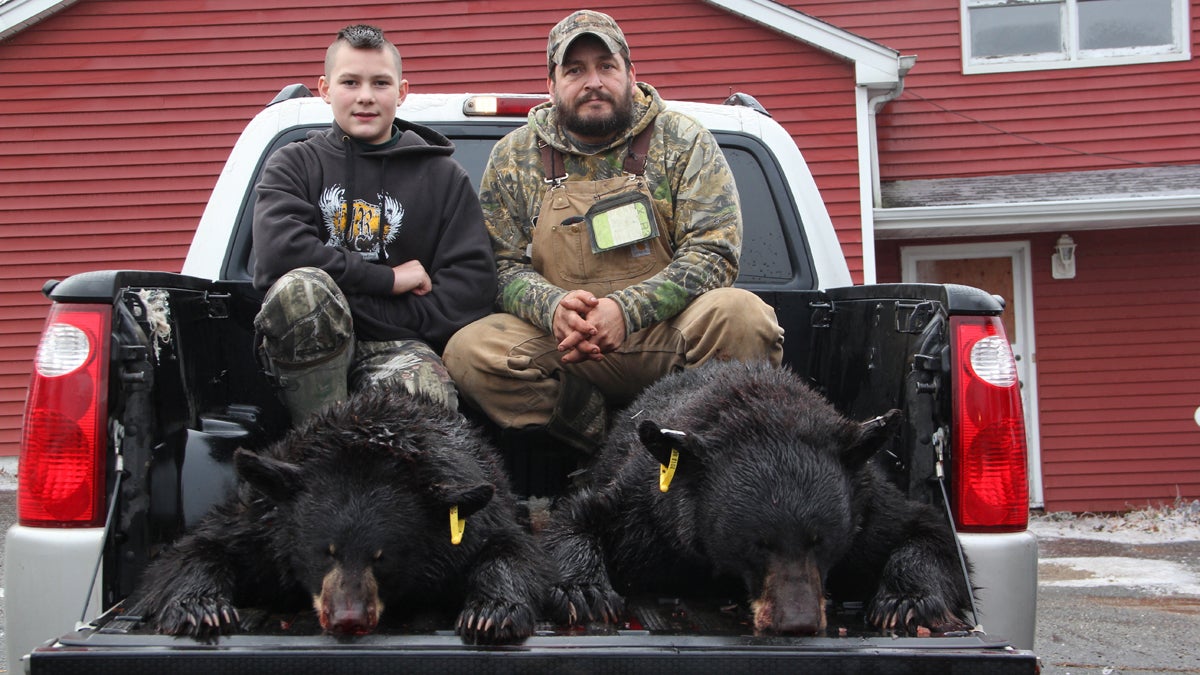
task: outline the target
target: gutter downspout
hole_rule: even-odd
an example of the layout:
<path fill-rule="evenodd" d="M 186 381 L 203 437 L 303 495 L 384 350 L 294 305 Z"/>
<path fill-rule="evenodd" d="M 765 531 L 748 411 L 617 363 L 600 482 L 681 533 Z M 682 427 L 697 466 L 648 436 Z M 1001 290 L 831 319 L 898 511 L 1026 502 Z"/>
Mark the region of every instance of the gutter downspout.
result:
<path fill-rule="evenodd" d="M 866 97 L 865 114 L 868 161 L 860 162 L 860 207 L 862 219 L 863 284 L 877 283 L 875 247 L 874 212 L 881 204 L 881 186 L 878 143 L 877 114 L 888 103 L 900 97 L 904 88 L 904 77 L 916 63 L 917 56 L 898 56 L 898 77 L 893 86 L 874 96 L 870 95 L 871 89 L 869 85 L 861 87 Z"/>
<path fill-rule="evenodd" d="M 911 69 L 916 64 L 917 56 L 899 56 L 898 61 L 898 80 L 889 90 L 868 99 L 868 112 L 870 124 L 870 137 L 872 206 L 876 208 L 881 207 L 881 183 L 879 167 L 878 137 L 876 115 L 888 103 L 900 97 L 904 89 L 904 78 Z"/>

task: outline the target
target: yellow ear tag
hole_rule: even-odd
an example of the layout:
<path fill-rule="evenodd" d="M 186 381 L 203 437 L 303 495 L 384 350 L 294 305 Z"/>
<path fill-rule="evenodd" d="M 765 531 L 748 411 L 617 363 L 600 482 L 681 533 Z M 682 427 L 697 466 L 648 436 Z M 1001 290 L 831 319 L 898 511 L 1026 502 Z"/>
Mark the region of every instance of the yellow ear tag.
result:
<path fill-rule="evenodd" d="M 660 491 L 664 493 L 668 492 L 670 484 L 674 477 L 678 465 L 679 453 L 677 449 L 672 448 L 670 457 L 669 464 L 665 466 L 660 464 Z"/>
<path fill-rule="evenodd" d="M 453 546 L 461 543 L 465 527 L 465 518 L 460 520 L 458 514 L 458 507 L 456 505 L 450 507 L 449 513 L 451 542 Z"/>

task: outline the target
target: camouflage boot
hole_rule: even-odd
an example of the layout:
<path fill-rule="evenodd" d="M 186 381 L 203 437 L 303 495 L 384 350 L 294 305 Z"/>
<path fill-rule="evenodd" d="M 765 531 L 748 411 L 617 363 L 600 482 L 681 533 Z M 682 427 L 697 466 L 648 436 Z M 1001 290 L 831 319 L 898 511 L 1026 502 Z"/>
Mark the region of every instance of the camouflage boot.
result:
<path fill-rule="evenodd" d="M 555 407 L 545 429 L 549 434 L 573 448 L 589 455 L 595 454 L 606 439 L 608 423 L 606 402 L 602 393 L 589 381 L 560 371 L 560 388 Z"/>
<path fill-rule="evenodd" d="M 254 323 L 256 332 L 256 349 L 267 373 L 277 386 L 294 426 L 331 403 L 346 400 L 348 396 L 347 382 L 354 351 L 352 320 L 346 299 L 328 273 L 316 268 L 299 268 L 284 275 L 269 289 Z"/>

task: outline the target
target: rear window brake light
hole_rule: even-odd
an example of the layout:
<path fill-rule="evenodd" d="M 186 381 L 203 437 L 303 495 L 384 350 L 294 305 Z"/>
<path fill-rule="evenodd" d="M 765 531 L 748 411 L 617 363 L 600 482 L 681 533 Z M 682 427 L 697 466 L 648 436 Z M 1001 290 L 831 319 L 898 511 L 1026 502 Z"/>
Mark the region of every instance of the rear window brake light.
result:
<path fill-rule="evenodd" d="M 524 117 L 534 107 L 549 100 L 548 95 L 526 94 L 515 94 L 513 95 L 473 95 L 467 98 L 463 105 L 463 113 L 468 116 L 483 116 L 488 117 L 497 116 L 513 116 Z"/>

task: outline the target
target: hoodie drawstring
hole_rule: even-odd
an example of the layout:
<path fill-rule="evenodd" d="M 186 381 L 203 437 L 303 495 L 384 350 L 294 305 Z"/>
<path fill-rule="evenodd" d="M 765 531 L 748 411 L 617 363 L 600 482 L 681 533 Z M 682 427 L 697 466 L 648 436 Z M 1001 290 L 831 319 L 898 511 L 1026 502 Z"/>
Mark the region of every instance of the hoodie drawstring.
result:
<path fill-rule="evenodd" d="M 359 144 L 348 135 L 343 134 L 342 141 L 345 149 L 344 160 L 345 192 L 343 196 L 344 222 L 347 238 L 353 236 L 351 209 L 355 192 L 356 175 L 355 170 L 357 164 L 356 159 L 359 149 Z M 378 244 L 379 256 L 379 261 L 387 263 L 388 259 L 384 234 L 385 220 L 385 214 L 381 211 L 378 215 L 378 222 L 377 229 L 374 235 Z M 388 158 L 386 154 L 382 158 L 382 175 L 386 176 Z"/>
<path fill-rule="evenodd" d="M 355 179 L 355 170 L 357 150 L 357 143 L 348 135 L 343 133 L 342 140 L 344 148 L 344 169 L 345 183 L 342 203 L 344 218 L 343 223 L 345 240 L 353 250 L 353 243 L 352 208 Z"/>

